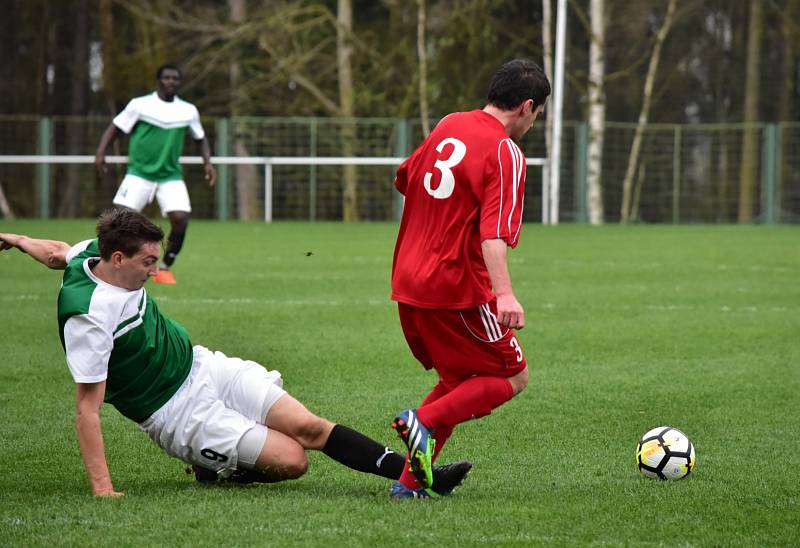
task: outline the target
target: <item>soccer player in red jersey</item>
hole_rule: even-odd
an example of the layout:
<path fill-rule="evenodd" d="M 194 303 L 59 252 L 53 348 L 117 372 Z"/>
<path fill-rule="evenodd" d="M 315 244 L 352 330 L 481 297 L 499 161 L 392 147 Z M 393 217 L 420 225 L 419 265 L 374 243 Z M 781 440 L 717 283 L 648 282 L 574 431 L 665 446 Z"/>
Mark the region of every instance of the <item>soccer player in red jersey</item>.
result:
<path fill-rule="evenodd" d="M 411 351 L 426 369 L 436 369 L 439 381 L 418 408 L 401 411 L 391 424 L 408 446 L 407 464 L 399 481 L 393 485 L 390 496 L 394 498 L 427 498 L 431 492 L 433 462 L 458 423 L 485 416 L 527 387 L 528 371 L 524 354 L 514 330 L 525 327 L 524 311 L 514 294 L 507 264 L 507 247 L 517 246 L 521 228 L 526 167 L 525 156 L 514 142 L 522 138 L 542 111 L 551 89 L 544 72 L 534 62 L 516 59 L 505 64 L 493 75 L 484 109 L 448 114 L 397 171 L 395 186 L 406 198 L 394 254 L 392 274 L 392 299 L 398 302 L 400 322 Z"/>

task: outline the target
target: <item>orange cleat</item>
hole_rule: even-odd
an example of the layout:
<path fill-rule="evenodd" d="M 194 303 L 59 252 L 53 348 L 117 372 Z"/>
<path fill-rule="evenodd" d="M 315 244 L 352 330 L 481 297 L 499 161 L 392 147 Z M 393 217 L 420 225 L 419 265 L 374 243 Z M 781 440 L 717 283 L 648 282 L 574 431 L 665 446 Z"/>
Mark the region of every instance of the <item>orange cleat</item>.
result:
<path fill-rule="evenodd" d="M 165 284 L 175 285 L 177 282 L 170 270 L 161 269 L 156 276 L 152 278 L 153 283 Z"/>

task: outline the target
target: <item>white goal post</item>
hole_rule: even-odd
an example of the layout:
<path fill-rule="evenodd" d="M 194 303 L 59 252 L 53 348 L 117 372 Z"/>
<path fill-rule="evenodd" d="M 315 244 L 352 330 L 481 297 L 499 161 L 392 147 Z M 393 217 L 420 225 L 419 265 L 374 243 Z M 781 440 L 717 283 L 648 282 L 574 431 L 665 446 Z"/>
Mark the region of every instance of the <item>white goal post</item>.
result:
<path fill-rule="evenodd" d="M 402 157 L 253 157 L 212 156 L 212 163 L 216 165 L 263 165 L 264 183 L 264 222 L 273 222 L 273 166 L 327 166 L 344 165 L 367 166 L 398 166 L 406 159 Z M 0 155 L 0 165 L 7 164 L 93 164 L 96 157 L 89 155 Z M 549 159 L 535 157 L 526 159 L 528 166 L 542 166 L 543 192 L 547 192 L 546 182 L 549 175 Z M 113 164 L 127 164 L 127 156 L 110 155 L 105 157 L 106 163 Z M 203 164 L 202 156 L 185 156 L 180 159 L 181 164 Z M 543 198 L 542 222 L 547 223 L 546 200 Z"/>

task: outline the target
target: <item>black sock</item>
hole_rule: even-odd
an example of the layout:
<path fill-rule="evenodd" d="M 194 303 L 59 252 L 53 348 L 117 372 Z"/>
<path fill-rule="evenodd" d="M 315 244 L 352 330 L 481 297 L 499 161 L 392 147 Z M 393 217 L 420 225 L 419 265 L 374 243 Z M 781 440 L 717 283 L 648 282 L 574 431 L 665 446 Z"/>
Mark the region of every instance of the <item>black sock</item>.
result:
<path fill-rule="evenodd" d="M 338 462 L 352 469 L 377 475 L 390 479 L 398 480 L 402 472 L 405 461 L 404 457 L 364 435 L 345 426 L 337 424 L 332 431 L 322 452 Z"/>
<path fill-rule="evenodd" d="M 173 230 L 169 235 L 166 250 L 163 258 L 163 262 L 166 267 L 170 268 L 174 262 L 183 245 L 186 233 L 185 226 L 177 230 Z"/>

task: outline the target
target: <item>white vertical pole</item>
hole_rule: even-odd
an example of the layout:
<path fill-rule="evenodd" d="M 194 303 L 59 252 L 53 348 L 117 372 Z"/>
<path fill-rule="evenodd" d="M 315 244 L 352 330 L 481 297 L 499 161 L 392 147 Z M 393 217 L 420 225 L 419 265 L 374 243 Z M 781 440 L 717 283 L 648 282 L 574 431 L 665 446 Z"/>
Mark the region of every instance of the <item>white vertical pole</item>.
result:
<path fill-rule="evenodd" d="M 273 180 L 273 172 L 272 165 L 269 159 L 265 159 L 264 176 L 264 221 L 268 223 L 272 222 L 273 218 L 273 206 L 272 202 Z"/>
<path fill-rule="evenodd" d="M 546 163 L 542 165 L 542 216 L 541 221 L 543 225 L 549 224 L 549 203 L 550 195 L 549 191 L 550 181 L 550 171 L 549 167 L 550 163 L 550 158 Z"/>
<path fill-rule="evenodd" d="M 549 224 L 558 224 L 559 220 L 560 163 L 562 122 L 563 114 L 564 79 L 566 20 L 566 0 L 558 0 L 556 32 L 555 67 L 552 108 L 553 118 L 553 134 L 551 144 L 549 198 Z"/>

